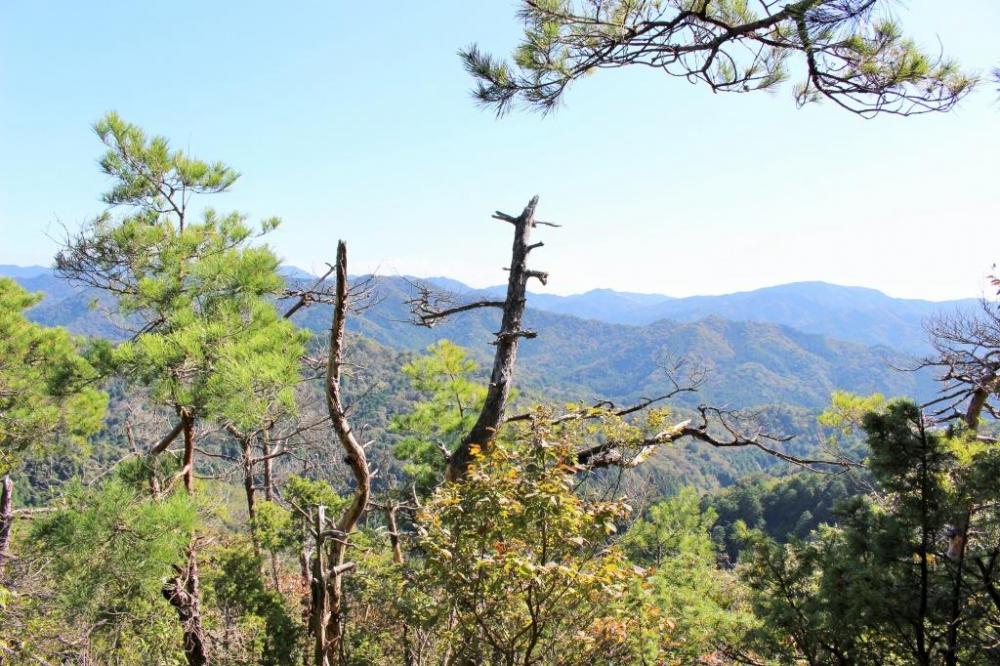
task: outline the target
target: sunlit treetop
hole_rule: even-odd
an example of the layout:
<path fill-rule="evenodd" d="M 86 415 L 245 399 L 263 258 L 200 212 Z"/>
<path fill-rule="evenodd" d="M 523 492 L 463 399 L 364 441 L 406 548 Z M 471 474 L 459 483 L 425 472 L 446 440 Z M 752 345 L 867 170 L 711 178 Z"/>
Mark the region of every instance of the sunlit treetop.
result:
<path fill-rule="evenodd" d="M 114 368 L 127 378 L 150 387 L 153 400 L 247 429 L 294 409 L 293 388 L 299 379 L 299 362 L 307 335 L 276 313 L 275 300 L 283 294 L 285 284 L 279 272 L 280 260 L 259 238 L 279 225 L 277 218 L 264 219 L 255 230 L 241 212 L 221 213 L 209 208 L 193 209 L 198 197 L 226 192 L 239 177 L 236 171 L 222 163 L 199 160 L 171 147 L 166 138 L 149 135 L 112 112 L 97 122 L 93 128 L 106 149 L 98 164 L 112 182 L 102 198 L 110 207 L 68 238 L 55 262 L 61 276 L 107 293 L 123 317 L 123 326 L 131 335 L 112 354 Z"/>
<path fill-rule="evenodd" d="M 883 114 L 907 115 L 949 110 L 973 87 L 976 79 L 962 72 L 953 61 L 922 51 L 887 14 L 888 0 L 558 0 L 521 0 L 519 15 L 525 26 L 524 39 L 509 62 L 483 53 L 474 45 L 460 53 L 469 72 L 477 79 L 475 97 L 501 116 L 518 103 L 545 113 L 555 108 L 570 83 L 597 70 L 638 64 L 709 86 L 714 92 L 747 92 L 772 89 L 796 73 L 795 100 L 799 106 L 824 99 L 865 117 Z"/>
<path fill-rule="evenodd" d="M 235 170 L 220 162 L 210 163 L 187 156 L 181 151 L 171 149 L 166 138 L 161 136 L 148 137 L 141 128 L 125 121 L 116 113 L 110 112 L 94 124 L 94 131 L 108 149 L 99 162 L 102 171 L 115 179 L 114 186 L 101 197 L 110 205 L 128 205 L 163 213 L 173 212 L 183 220 L 191 195 L 222 192 L 230 188 L 240 175 Z"/>

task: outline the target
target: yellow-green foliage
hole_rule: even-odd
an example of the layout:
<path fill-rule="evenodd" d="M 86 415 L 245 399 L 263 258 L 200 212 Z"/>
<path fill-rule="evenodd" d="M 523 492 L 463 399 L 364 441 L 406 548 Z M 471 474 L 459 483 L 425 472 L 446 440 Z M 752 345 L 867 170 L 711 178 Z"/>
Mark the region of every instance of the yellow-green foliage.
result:
<path fill-rule="evenodd" d="M 100 427 L 107 403 L 107 396 L 93 387 L 98 373 L 79 352 L 79 343 L 63 329 L 42 327 L 27 320 L 23 312 L 38 302 L 38 298 L 29 294 L 10 279 L 0 278 L 0 475 L 13 468 L 19 454 L 31 449 L 33 453 L 39 453 L 57 445 L 63 447 L 83 444 L 86 438 Z"/>
<path fill-rule="evenodd" d="M 574 492 L 575 443 L 542 427 L 524 431 L 485 455 L 478 454 L 466 480 L 440 487 L 417 514 L 418 547 L 424 556 L 414 578 L 419 583 L 411 593 L 411 605 L 422 607 L 424 627 L 433 626 L 440 641 L 458 657 L 476 663 L 630 663 L 641 656 L 660 655 L 671 642 L 672 624 L 653 602 L 652 590 L 613 539 L 631 510 L 625 500 L 590 498 Z"/>
<path fill-rule="evenodd" d="M 193 196 L 225 192 L 239 175 L 225 164 L 199 161 L 171 148 L 164 137 L 148 137 L 138 128 L 111 112 L 94 126 L 107 150 L 99 164 L 114 181 L 103 200 L 125 212 L 119 218 L 106 211 L 95 219 L 57 255 L 57 268 L 66 275 L 111 293 L 123 315 L 139 331 L 107 356 L 112 367 L 127 378 L 150 388 L 153 399 L 175 409 L 184 408 L 192 417 L 214 419 L 246 429 L 294 409 L 293 388 L 299 378 L 299 362 L 308 334 L 280 317 L 273 304 L 284 288 L 277 256 L 265 245 L 253 245 L 254 239 L 278 226 L 277 218 L 265 219 L 256 233 L 240 213 L 220 214 L 210 208 L 197 215 L 188 209 Z"/>
<path fill-rule="evenodd" d="M 428 348 L 426 354 L 415 359 L 403 367 L 403 372 L 413 387 L 424 399 L 416 403 L 408 413 L 398 415 L 393 419 L 392 430 L 404 436 L 394 449 L 396 457 L 407 462 L 404 471 L 415 479 L 419 489 L 426 492 L 437 484 L 443 476 L 445 461 L 441 448 L 451 451 L 455 449 L 466 432 L 470 430 L 477 417 L 486 393 L 485 387 L 473 381 L 472 377 L 477 370 L 477 364 L 468 357 L 466 350 L 447 340 L 441 340 Z"/>
<path fill-rule="evenodd" d="M 182 663 L 180 629 L 169 606 L 162 596 L 161 587 L 173 564 L 182 562 L 197 520 L 196 507 L 184 492 L 157 500 L 151 499 L 140 489 L 116 476 L 97 487 L 71 486 L 51 513 L 42 514 L 24 527 L 27 534 L 19 540 L 18 551 L 27 562 L 45 562 L 45 578 L 32 577 L 30 570 L 18 570 L 15 579 L 19 594 L 11 611 L 21 627 L 15 647 L 18 655 L 30 660 L 31 655 L 75 657 L 86 640 L 91 658 L 98 663 Z"/>

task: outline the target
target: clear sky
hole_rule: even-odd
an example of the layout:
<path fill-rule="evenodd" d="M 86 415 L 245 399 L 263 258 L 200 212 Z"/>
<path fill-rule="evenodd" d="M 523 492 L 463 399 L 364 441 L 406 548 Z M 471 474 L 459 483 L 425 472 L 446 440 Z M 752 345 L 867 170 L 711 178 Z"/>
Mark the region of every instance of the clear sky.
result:
<path fill-rule="evenodd" d="M 243 174 L 232 193 L 211 198 L 211 206 L 285 220 L 269 242 L 287 262 L 315 271 L 332 258 L 338 237 L 349 241 L 353 272 L 380 267 L 382 272 L 455 277 L 477 286 L 503 282 L 510 230 L 488 217 L 495 208 L 516 214 L 532 194 L 541 194 L 539 216 L 565 226 L 539 230 L 546 247 L 532 255 L 537 267 L 551 272 L 550 291 L 565 294 L 600 287 L 676 295 L 740 291 L 789 281 L 814 280 L 875 287 L 895 296 L 939 299 L 980 295 L 983 277 L 1000 257 L 1000 102 L 989 84 L 948 115 L 864 121 L 827 104 L 796 109 L 788 86 L 773 94 L 723 95 L 648 71 L 601 72 L 569 90 L 564 108 L 547 118 L 522 112 L 500 120 L 474 106 L 456 50 L 474 41 L 496 53 L 507 54 L 520 36 L 512 0 L 188 2 L 4 0 L 0 5 L 0 263 L 49 264 L 61 223 L 73 228 L 97 212 L 106 182 L 95 166 L 101 148 L 89 127 L 109 109 L 205 159 L 227 161 Z M 936 49 L 937 40 L 968 69 L 986 72 L 1000 61 L 994 42 L 1000 7 L 996 0 L 912 0 L 895 8 L 908 32 Z"/>

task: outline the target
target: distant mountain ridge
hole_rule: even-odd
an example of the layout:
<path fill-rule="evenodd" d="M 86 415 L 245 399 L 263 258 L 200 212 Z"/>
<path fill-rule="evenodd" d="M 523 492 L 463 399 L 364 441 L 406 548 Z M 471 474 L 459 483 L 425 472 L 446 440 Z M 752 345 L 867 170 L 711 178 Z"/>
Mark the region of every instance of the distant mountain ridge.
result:
<path fill-rule="evenodd" d="M 36 277 L 47 273 L 51 273 L 51 269 L 46 267 L 34 265 L 30 266 L 26 266 L 8 265 L 0 264 L 0 276 L 25 279 Z"/>
<path fill-rule="evenodd" d="M 873 346 L 885 346 L 895 350 L 918 356 L 929 351 L 923 323 L 931 316 L 978 307 L 977 299 L 938 301 L 894 298 L 874 289 L 843 286 L 816 281 L 791 283 L 730 294 L 683 297 L 676 298 L 662 294 L 623 292 L 603 288 L 567 296 L 529 292 L 529 308 L 609 323 L 642 326 L 665 320 L 692 322 L 715 316 L 734 321 L 756 321 L 792 327 L 800 331 Z M 45 292 L 52 300 L 69 296 L 73 291 L 72 287 L 56 277 L 51 269 L 39 266 L 0 265 L 0 275 L 16 278 L 28 289 Z M 497 286 L 478 289 L 448 277 L 414 278 L 404 279 L 425 282 L 460 295 L 502 299 L 507 287 Z M 285 279 L 310 281 L 316 277 L 310 272 L 286 264 L 280 270 Z M 50 302 L 39 307 L 52 307 Z"/>
<path fill-rule="evenodd" d="M 704 401 L 736 407 L 787 404 L 814 409 L 825 406 L 833 389 L 928 397 L 935 388 L 926 374 L 898 372 L 892 369 L 913 364 L 913 357 L 901 354 L 898 346 L 873 346 L 804 332 L 790 326 L 758 321 L 736 321 L 713 314 L 694 321 L 659 320 L 646 325 L 622 324 L 548 311 L 538 306 L 553 302 L 577 307 L 602 303 L 584 294 L 579 299 L 554 297 L 558 302 L 534 296 L 525 318 L 526 326 L 538 332 L 538 339 L 524 341 L 521 347 L 520 385 L 527 391 L 560 399 L 589 401 L 603 397 L 621 402 L 662 393 L 668 382 L 662 368 L 669 360 L 685 357 L 692 366 L 704 367 L 710 372 L 699 395 L 682 395 L 679 403 L 691 406 Z M 412 282 L 402 277 L 379 277 L 376 282 L 380 298 L 375 306 L 349 320 L 350 331 L 392 348 L 409 352 L 419 351 L 443 337 L 469 348 L 484 365 L 490 360 L 494 335 L 499 325 L 499 310 L 474 310 L 432 328 L 412 326 L 405 301 L 412 295 Z M 45 292 L 47 297 L 29 315 L 40 323 L 65 326 L 74 332 L 109 337 L 121 336 L 104 312 L 91 308 L 96 292 L 75 288 L 51 273 L 16 279 L 28 289 Z M 329 307 L 315 306 L 303 310 L 294 318 L 297 324 L 321 334 L 329 328 Z M 602 295 L 616 303 L 629 302 L 641 305 L 670 305 L 674 300 L 631 299 L 606 290 Z M 310 275 L 299 283 L 311 283 Z M 449 286 L 465 286 L 453 281 Z"/>
<path fill-rule="evenodd" d="M 608 289 L 598 289 L 571 296 L 530 293 L 529 306 L 544 310 L 607 322 L 641 326 L 664 320 L 691 322 L 715 316 L 735 321 L 758 321 L 793 327 L 801 331 L 869 345 L 881 345 L 918 355 L 926 353 L 928 348 L 924 325 L 925 320 L 936 315 L 978 307 L 977 298 L 935 302 L 926 300 L 894 298 L 874 289 L 842 286 L 821 282 L 797 282 L 732 294 L 675 298 L 663 295 L 620 292 Z M 458 293 L 484 295 L 503 294 L 503 287 L 474 289 L 452 279 L 428 278 L 424 281 Z"/>

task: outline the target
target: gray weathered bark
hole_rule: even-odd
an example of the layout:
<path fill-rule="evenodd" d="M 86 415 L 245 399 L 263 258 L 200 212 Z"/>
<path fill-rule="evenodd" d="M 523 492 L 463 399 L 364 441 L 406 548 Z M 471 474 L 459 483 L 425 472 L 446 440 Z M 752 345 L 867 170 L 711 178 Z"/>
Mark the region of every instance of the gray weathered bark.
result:
<path fill-rule="evenodd" d="M 523 329 L 522 322 L 526 304 L 526 289 L 529 278 L 538 278 L 543 284 L 547 282 L 547 274 L 529 269 L 527 263 L 529 252 L 543 244 L 530 244 L 531 232 L 540 223 L 535 220 L 535 210 L 539 199 L 535 195 L 518 217 L 498 213 L 493 216 L 514 226 L 514 236 L 506 297 L 502 304 L 503 313 L 501 327 L 496 337 L 496 347 L 492 372 L 486 398 L 477 420 L 458 448 L 450 455 L 446 471 L 446 478 L 450 481 L 458 481 L 465 475 L 471 462 L 474 447 L 484 452 L 492 445 L 503 421 L 509 398 L 517 357 L 518 344 L 521 337 L 533 338 L 536 334 Z M 496 303 L 484 302 L 481 306 L 496 307 Z"/>
<path fill-rule="evenodd" d="M 328 666 L 341 657 L 345 624 L 343 590 L 343 575 L 354 566 L 345 562 L 349 537 L 366 509 L 370 493 L 370 473 L 364 448 L 356 438 L 347 416 L 340 386 L 345 337 L 345 322 L 349 300 L 346 246 L 341 240 L 338 244 L 336 264 L 336 294 L 331 325 L 326 383 L 327 405 L 332 425 L 345 455 L 344 459 L 351 470 L 356 484 L 354 497 L 337 522 L 334 538 L 330 539 L 329 558 L 325 565 L 323 560 L 325 526 L 318 516 L 316 528 L 317 538 L 316 571 L 321 577 L 317 583 L 324 587 L 315 627 L 317 666 Z"/>
<path fill-rule="evenodd" d="M 328 656 L 327 626 L 329 621 L 328 577 L 325 553 L 325 541 L 323 534 L 326 525 L 325 506 L 317 506 L 313 521 L 312 529 L 315 540 L 315 547 L 312 564 L 312 575 L 310 583 L 311 594 L 310 617 L 310 627 L 314 637 L 314 666 L 328 666 L 330 662 Z"/>

